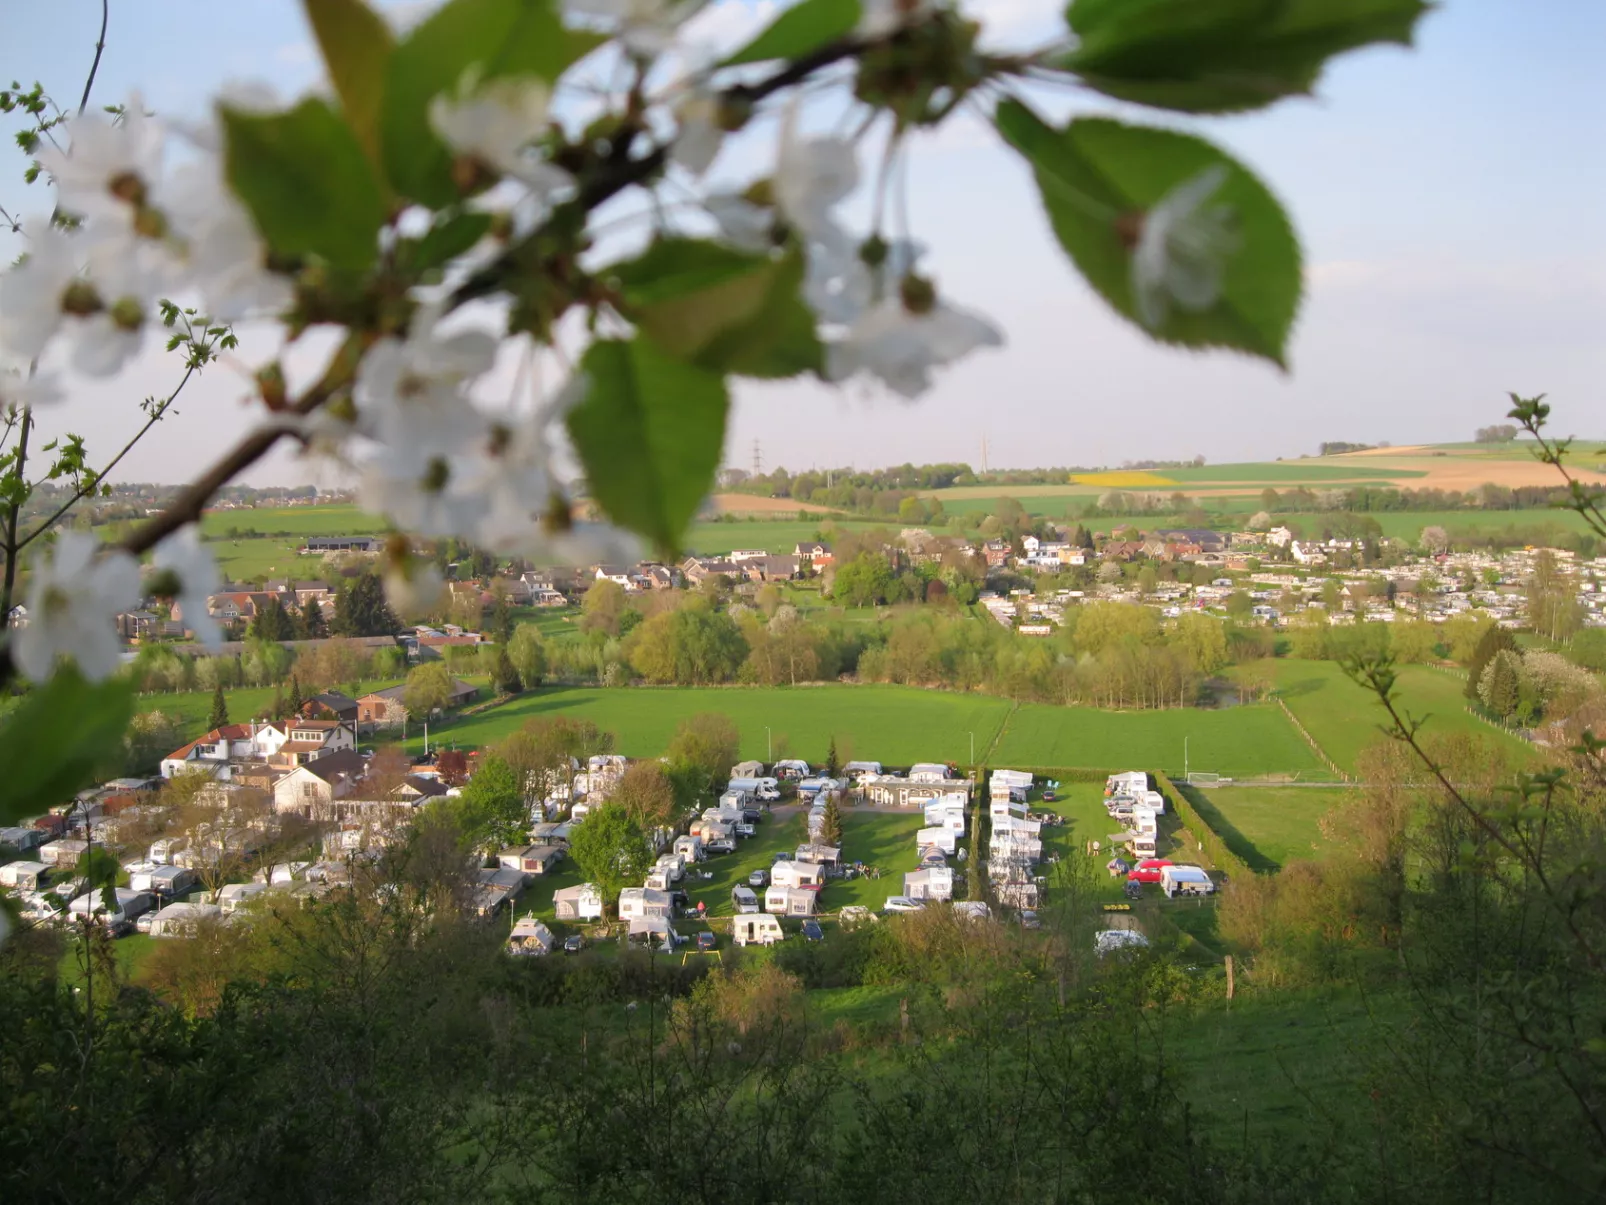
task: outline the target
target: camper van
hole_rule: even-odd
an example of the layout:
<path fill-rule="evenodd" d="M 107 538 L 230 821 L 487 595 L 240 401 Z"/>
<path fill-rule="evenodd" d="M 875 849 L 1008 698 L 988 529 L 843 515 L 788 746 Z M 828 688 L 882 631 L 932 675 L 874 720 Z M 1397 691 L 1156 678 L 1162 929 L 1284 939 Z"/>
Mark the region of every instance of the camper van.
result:
<path fill-rule="evenodd" d="M 1215 892 L 1215 886 L 1208 874 L 1201 867 L 1184 865 L 1165 866 L 1161 871 L 1160 884 L 1161 888 L 1167 896 L 1173 898 L 1178 895 L 1205 895 Z"/>
<path fill-rule="evenodd" d="M 760 909 L 758 896 L 751 888 L 739 885 L 732 890 L 731 896 L 732 902 L 739 914 L 759 913 Z"/>

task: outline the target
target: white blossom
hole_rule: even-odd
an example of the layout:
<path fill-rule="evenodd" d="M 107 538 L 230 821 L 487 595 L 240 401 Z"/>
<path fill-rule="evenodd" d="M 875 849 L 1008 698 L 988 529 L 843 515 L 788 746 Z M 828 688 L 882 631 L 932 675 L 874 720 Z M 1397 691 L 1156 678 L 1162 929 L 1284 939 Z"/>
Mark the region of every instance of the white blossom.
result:
<path fill-rule="evenodd" d="M 929 0 L 861 0 L 861 18 L 854 32 L 856 37 L 863 39 L 877 39 L 886 37 L 904 26 L 930 14 L 937 7 Z"/>
<path fill-rule="evenodd" d="M 36 682 L 48 677 L 59 657 L 72 657 L 85 677 L 93 681 L 103 680 L 117 670 L 122 649 L 114 625 L 115 615 L 139 603 L 139 568 L 133 557 L 119 548 L 101 554 L 102 541 L 84 532 L 61 531 L 50 558 L 34 566 L 27 598 L 28 623 L 12 634 L 12 655 L 21 671 Z"/>
<path fill-rule="evenodd" d="M 396 527 L 426 537 L 468 536 L 476 530 L 485 510 L 484 499 L 461 489 L 455 475 L 459 469 L 455 459 L 443 454 L 429 455 L 427 449 L 406 457 L 393 455 L 390 448 L 384 448 L 363 466 L 356 495 L 361 508 L 387 516 Z"/>
<path fill-rule="evenodd" d="M 790 225 L 813 241 L 831 245 L 841 244 L 845 238 L 831 210 L 854 192 L 860 180 L 855 144 L 847 139 L 824 137 L 808 138 L 800 136 L 797 129 L 798 107 L 795 102 L 788 109 L 783 120 L 773 184 L 778 207 Z"/>
<path fill-rule="evenodd" d="M 435 612 L 444 594 L 445 584 L 443 576 L 433 563 L 407 556 L 405 563 L 390 563 L 383 576 L 387 599 L 395 616 L 405 621 Z"/>
<path fill-rule="evenodd" d="M 674 109 L 679 128 L 671 148 L 671 161 L 696 176 L 704 174 L 712 164 L 721 148 L 726 133 L 720 124 L 721 104 L 717 94 L 703 88 L 693 88 Z"/>
<path fill-rule="evenodd" d="M 455 153 L 469 156 L 496 170 L 520 180 L 544 196 L 573 184 L 570 174 L 527 153 L 528 146 L 547 129 L 551 89 L 537 77 L 505 77 L 480 82 L 476 68 L 472 68 L 460 79 L 455 95 L 439 94 L 432 98 L 428 110 L 430 125 Z"/>
<path fill-rule="evenodd" d="M 60 401 L 64 396 L 57 377 L 52 373 L 37 372 L 30 376 L 18 368 L 0 367 L 0 414 L 25 407 L 35 407 L 53 404 Z"/>
<path fill-rule="evenodd" d="M 1219 298 L 1226 259 L 1237 249 L 1238 239 L 1232 226 L 1233 212 L 1229 206 L 1207 204 L 1227 178 L 1227 170 L 1218 163 L 1172 189 L 1146 214 L 1132 260 L 1133 295 L 1141 322 L 1152 330 L 1164 323 L 1172 303 L 1192 312 L 1207 309 Z"/>
<path fill-rule="evenodd" d="M 423 305 L 415 315 L 406 338 L 389 337 L 376 344 L 364 358 L 357 377 L 357 394 L 367 432 L 386 446 L 389 456 L 407 459 L 404 474 L 418 468 L 420 457 L 450 452 L 479 438 L 484 428 L 463 395 L 468 383 L 492 369 L 497 347 L 495 338 L 483 330 L 467 330 L 441 335 L 434 329 L 441 315 L 438 305 Z"/>
<path fill-rule="evenodd" d="M 913 270 L 925 248 L 921 243 L 899 238 L 886 245 L 884 260 L 873 268 L 865 262 L 860 248 L 845 243 L 810 244 L 802 293 L 803 299 L 821 321 L 839 325 L 850 325 L 858 320 L 869 306 L 896 292 L 900 281 Z"/>
<path fill-rule="evenodd" d="M 152 562 L 155 569 L 177 579 L 175 596 L 184 622 L 195 634 L 197 640 L 210 651 L 218 651 L 222 644 L 221 627 L 208 610 L 208 598 L 222 588 L 221 575 L 214 556 L 202 541 L 197 526 L 189 523 L 159 542 L 153 552 Z"/>
<path fill-rule="evenodd" d="M 172 263 L 162 246 L 148 240 L 120 239 L 88 241 L 87 278 L 102 306 L 96 312 L 68 320 L 74 343 L 72 362 L 74 369 L 89 376 L 112 376 L 137 355 L 143 341 L 147 316 L 156 301 L 175 283 Z"/>
<path fill-rule="evenodd" d="M 179 243 L 188 280 L 204 300 L 206 313 L 217 322 L 236 322 L 255 314 L 275 315 L 289 308 L 295 297 L 290 280 L 267 269 L 268 249 L 249 213 L 223 179 L 221 160 L 210 154 L 176 171 L 161 201 L 174 239 Z"/>
<path fill-rule="evenodd" d="M 119 120 L 98 111 L 87 112 L 67 122 L 72 144 L 66 153 L 48 145 L 39 152 L 39 161 L 55 182 L 60 208 L 91 222 L 125 215 L 131 208 L 142 204 L 159 182 L 163 150 L 163 132 L 160 124 L 146 114 L 139 94 L 132 94 Z"/>
<path fill-rule="evenodd" d="M 931 386 L 930 370 L 953 362 L 980 348 L 1002 345 L 1003 339 L 997 328 L 980 316 L 937 300 L 927 313 L 912 314 L 898 296 L 886 298 L 865 312 L 842 340 L 827 345 L 826 377 L 841 382 L 863 371 L 877 377 L 893 392 L 912 400 Z"/>
<path fill-rule="evenodd" d="M 63 322 L 62 301 L 69 287 L 80 280 L 83 246 L 44 218 L 24 221 L 27 251 L 25 260 L 0 276 L 0 343 L 25 361 L 36 359 Z"/>
<path fill-rule="evenodd" d="M 705 0 L 567 0 L 566 10 L 575 15 L 604 22 L 617 30 L 619 40 L 628 53 L 638 58 L 651 59 L 663 54 L 673 43 L 680 28 L 704 7 Z"/>

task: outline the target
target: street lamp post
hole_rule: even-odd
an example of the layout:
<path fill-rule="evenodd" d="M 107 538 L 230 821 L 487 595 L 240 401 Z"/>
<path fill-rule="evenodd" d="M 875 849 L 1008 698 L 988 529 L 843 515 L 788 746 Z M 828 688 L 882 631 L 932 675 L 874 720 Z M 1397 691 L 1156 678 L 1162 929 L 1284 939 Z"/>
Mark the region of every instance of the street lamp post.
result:
<path fill-rule="evenodd" d="M 970 743 L 970 765 L 974 768 L 975 764 L 974 733 L 970 731 L 969 735 Z"/>
<path fill-rule="evenodd" d="M 1185 781 L 1189 776 L 1189 737 L 1185 735 Z"/>
<path fill-rule="evenodd" d="M 767 754 L 767 759 L 773 766 L 773 744 L 770 726 L 766 726 Z"/>

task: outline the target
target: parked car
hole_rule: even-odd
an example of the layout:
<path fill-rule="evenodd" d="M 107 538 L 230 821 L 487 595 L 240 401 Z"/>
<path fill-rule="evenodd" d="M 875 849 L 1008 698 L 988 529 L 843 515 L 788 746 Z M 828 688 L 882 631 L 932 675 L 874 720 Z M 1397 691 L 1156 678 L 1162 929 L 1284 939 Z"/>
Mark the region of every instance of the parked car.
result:
<path fill-rule="evenodd" d="M 715 950 L 717 946 L 717 935 L 711 931 L 704 931 L 696 934 L 696 947 L 699 952 L 709 952 Z"/>
<path fill-rule="evenodd" d="M 756 828 L 754 824 L 750 823 L 739 823 L 734 826 L 734 830 L 737 836 L 743 838 L 752 838 L 756 833 Z"/>
<path fill-rule="evenodd" d="M 884 911 L 891 912 L 911 912 L 923 910 L 924 906 L 923 901 L 905 896 L 893 896 L 886 899 L 884 906 Z"/>
<path fill-rule="evenodd" d="M 735 853 L 735 842 L 728 838 L 717 838 L 704 845 L 708 853 Z"/>
<path fill-rule="evenodd" d="M 823 941 L 824 934 L 820 924 L 814 919 L 805 919 L 802 924 L 801 932 L 805 940 L 813 942 Z"/>
<path fill-rule="evenodd" d="M 1036 911 L 1028 909 L 1018 912 L 1018 923 L 1025 929 L 1037 929 L 1041 927 L 1041 921 Z"/>
<path fill-rule="evenodd" d="M 1095 935 L 1095 952 L 1101 956 L 1118 951 L 1140 949 L 1149 946 L 1148 939 L 1140 932 L 1128 929 L 1101 931 Z"/>
<path fill-rule="evenodd" d="M 794 860 L 794 856 L 791 852 L 782 851 L 776 853 L 773 859 L 774 863 Z"/>
<path fill-rule="evenodd" d="M 1173 864 L 1168 859 L 1142 859 L 1128 874 L 1128 880 L 1143 883 L 1161 883 L 1162 872 Z"/>
<path fill-rule="evenodd" d="M 584 940 L 582 936 L 578 934 L 574 934 L 565 939 L 563 948 L 566 953 L 578 953 L 584 948 Z"/>
<path fill-rule="evenodd" d="M 759 823 L 762 818 L 762 814 L 760 810 L 755 808 L 748 808 L 743 810 L 742 815 L 743 820 L 746 824 L 755 825 Z"/>
<path fill-rule="evenodd" d="M 767 886 L 769 878 L 769 873 L 762 869 L 753 871 L 748 878 L 749 885 L 756 889 Z"/>
<path fill-rule="evenodd" d="M 1056 792 L 1052 790 L 1044 790 L 1041 797 L 1043 802 L 1054 802 L 1057 798 Z"/>

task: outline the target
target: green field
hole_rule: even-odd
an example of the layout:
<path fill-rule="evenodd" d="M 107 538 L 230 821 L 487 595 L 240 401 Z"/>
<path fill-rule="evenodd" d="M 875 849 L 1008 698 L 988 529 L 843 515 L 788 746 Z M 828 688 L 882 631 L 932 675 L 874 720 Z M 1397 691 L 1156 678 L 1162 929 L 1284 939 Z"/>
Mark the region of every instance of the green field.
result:
<path fill-rule="evenodd" d="M 1325 772 L 1313 753 L 1275 706 L 1259 705 L 1213 710 L 1189 709 L 1119 712 L 1028 704 L 1015 711 L 991 759 L 992 765 L 1051 766 L 1102 768 L 1149 768 L 1182 771 L 1185 755 L 1192 769 L 1237 777 L 1287 773 L 1320 778 Z"/>
<path fill-rule="evenodd" d="M 222 538 L 232 530 L 266 536 L 326 536 L 356 534 L 373 534 L 386 530 L 387 524 L 382 518 L 362 512 L 349 502 L 289 507 L 264 507 L 209 511 L 203 516 L 201 526 L 203 534 L 214 539 Z"/>
<path fill-rule="evenodd" d="M 692 525 L 685 538 L 686 551 L 702 555 L 722 555 L 736 549 L 762 549 L 772 554 L 790 555 L 799 543 L 820 539 L 821 524 L 829 523 L 846 532 L 859 533 L 875 530 L 888 530 L 895 534 L 904 527 L 895 517 L 884 520 L 842 520 L 823 515 L 807 521 L 758 519 L 727 522 L 697 522 Z"/>
<path fill-rule="evenodd" d="M 1360 459 L 1349 463 L 1309 462 L 1298 460 L 1261 463 L 1229 464 L 1154 470 L 1156 474 L 1180 485 L 1258 486 L 1303 485 L 1322 483 L 1350 483 L 1362 478 L 1388 481 L 1403 485 L 1409 483 L 1399 479 L 1419 478 L 1428 475 L 1422 470 L 1385 469 Z"/>
<path fill-rule="evenodd" d="M 1352 794 L 1343 788 L 1267 787 L 1218 787 L 1207 790 L 1191 789 L 1190 799 L 1203 818 L 1220 834 L 1228 846 L 1257 871 L 1275 871 L 1294 859 L 1319 859 L 1331 851 L 1332 844 L 1321 831 L 1320 819 Z"/>
<path fill-rule="evenodd" d="M 533 718 L 562 716 L 589 719 L 616 735 L 619 753 L 645 758 L 663 753 L 681 720 L 701 712 L 721 712 L 735 720 L 742 738 L 741 756 L 769 761 L 788 755 L 822 762 L 834 735 L 840 759 L 864 758 L 902 766 L 919 760 L 968 762 L 971 732 L 980 758 L 1012 705 L 1002 698 L 890 686 L 827 686 L 790 688 L 545 688 L 469 717 L 431 727 L 432 742 L 476 747 L 496 743 Z M 421 749 L 421 739 L 413 739 L 408 747 Z"/>
<path fill-rule="evenodd" d="M 259 579 L 286 578 L 297 580 L 316 580 L 325 577 L 326 570 L 323 556 L 299 555 L 297 551 L 303 537 L 273 537 L 233 539 L 219 536 L 208 539 L 208 546 L 216 558 L 226 582 L 247 582 Z"/>
<path fill-rule="evenodd" d="M 1250 672 L 1273 673 L 1280 696 L 1316 741 L 1340 767 L 1354 774 L 1362 748 L 1385 738 L 1379 727 L 1388 717 L 1374 697 L 1350 680 L 1336 663 L 1283 659 L 1242 667 Z M 1486 738 L 1512 758 L 1525 759 L 1533 754 L 1530 745 L 1466 712 L 1462 678 L 1429 666 L 1409 665 L 1398 667 L 1397 697 L 1401 706 L 1417 719 L 1429 717 L 1425 732 L 1471 732 Z"/>

